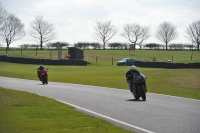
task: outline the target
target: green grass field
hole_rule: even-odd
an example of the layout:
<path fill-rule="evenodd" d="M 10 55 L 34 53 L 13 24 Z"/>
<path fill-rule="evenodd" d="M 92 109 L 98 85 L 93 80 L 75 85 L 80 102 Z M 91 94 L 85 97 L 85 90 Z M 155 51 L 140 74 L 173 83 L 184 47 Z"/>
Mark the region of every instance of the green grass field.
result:
<path fill-rule="evenodd" d="M 125 132 L 125 131 L 116 127 L 112 126 L 106 122 L 102 122 L 106 125 L 101 125 L 102 121 L 95 118 L 79 113 L 72 108 L 50 99 L 27 93 L 2 89 L 0 89 L 0 115 L 0 126 L 0 132 L 4 133 L 9 132 L 19 132 L 25 129 L 24 132 L 88 132 Z M 199 62 L 200 59 L 191 61 L 184 59 L 190 55 L 192 51 L 163 51 L 137 50 L 134 56 L 129 55 L 128 51 L 122 50 L 85 50 L 85 60 L 92 63 L 86 66 L 65 66 L 43 65 L 49 69 L 49 81 L 90 85 L 101 86 L 128 90 L 128 87 L 126 83 L 125 76 L 126 71 L 131 67 L 127 66 L 120 67 L 116 66 L 116 61 L 125 57 L 134 57 L 146 60 L 156 56 L 162 57 L 163 60 L 168 60 L 170 56 L 179 57 L 180 62 L 190 63 L 191 62 Z M 200 100 L 200 69 L 172 69 L 146 68 L 138 67 L 138 70 L 142 72 L 148 78 L 147 81 L 148 92 L 191 98 Z M 25 64 L 20 64 L 0 62 L 0 76 L 37 80 L 38 80 L 36 70 L 39 65 Z M 23 54 L 23 56 L 35 57 L 33 52 L 29 51 L 29 55 Z M 58 125 L 57 123 L 61 116 L 63 114 L 62 124 Z M 47 107 L 46 104 L 48 105 L 59 106 L 58 109 Z M 198 57 L 200 52 L 196 50 L 193 54 Z M 71 112 L 70 120 L 67 114 L 62 112 Z M 112 56 L 115 60 L 112 66 L 111 60 Z M 46 124 L 40 125 L 37 121 L 41 121 Z M 13 55 L 15 54 L 8 53 L 9 55 L 16 56 L 20 54 Z M 50 54 L 43 54 L 43 58 Z M 68 118 L 72 123 L 67 122 Z M 33 123 L 31 126 L 27 124 L 28 123 Z M 37 115 L 33 112 L 38 111 Z M 55 112 L 62 114 L 60 115 L 56 114 Z M 20 51 L 12 51 L 16 53 Z M 30 100 L 26 98 L 30 96 Z M 52 116 L 46 114 L 54 114 Z M 42 104 L 44 100 L 45 105 Z M 98 60 L 96 62 L 96 56 Z M 49 113 L 48 110 L 52 110 Z M 23 121 L 27 122 L 24 124 Z M 80 116 L 80 118 L 75 118 Z M 98 128 L 102 127 L 102 129 Z"/>

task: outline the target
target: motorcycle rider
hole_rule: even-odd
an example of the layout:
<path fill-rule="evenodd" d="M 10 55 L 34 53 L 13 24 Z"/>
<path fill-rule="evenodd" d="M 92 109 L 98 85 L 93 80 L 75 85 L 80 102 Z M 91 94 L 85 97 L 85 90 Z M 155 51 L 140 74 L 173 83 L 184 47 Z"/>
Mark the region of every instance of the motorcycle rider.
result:
<path fill-rule="evenodd" d="M 126 73 L 126 80 L 129 86 L 130 91 L 131 91 L 132 93 L 135 88 L 135 83 L 133 82 L 134 80 L 134 75 L 137 74 L 141 74 L 143 76 L 137 69 L 136 66 L 132 65 L 134 66 L 131 66 L 130 71 L 129 69 Z M 144 82 L 145 90 L 147 92 L 146 82 Z"/>
<path fill-rule="evenodd" d="M 43 65 L 41 63 L 39 67 L 37 70 L 38 77 L 40 80 L 41 82 L 40 75 L 40 71 L 43 71 L 45 69 Z"/>

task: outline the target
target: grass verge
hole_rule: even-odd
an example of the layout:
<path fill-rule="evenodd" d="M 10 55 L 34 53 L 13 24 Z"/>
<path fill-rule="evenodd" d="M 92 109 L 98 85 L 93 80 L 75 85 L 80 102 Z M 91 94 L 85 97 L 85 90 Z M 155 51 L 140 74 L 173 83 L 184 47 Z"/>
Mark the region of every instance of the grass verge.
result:
<path fill-rule="evenodd" d="M 126 133 L 130 132 L 115 126 L 105 121 L 82 113 L 77 111 L 72 107 L 66 105 L 49 98 L 26 92 L 19 91 L 6 89 L 0 87 L 0 132 L 3 133 L 61 133 L 101 133 Z"/>

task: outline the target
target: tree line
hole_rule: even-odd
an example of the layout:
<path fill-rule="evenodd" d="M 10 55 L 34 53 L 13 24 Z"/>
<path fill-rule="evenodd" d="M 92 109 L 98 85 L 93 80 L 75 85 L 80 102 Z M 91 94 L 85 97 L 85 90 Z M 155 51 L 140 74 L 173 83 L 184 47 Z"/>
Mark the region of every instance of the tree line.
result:
<path fill-rule="evenodd" d="M 78 42 L 80 43 L 76 43 L 75 46 L 75 47 L 83 49 L 102 49 L 102 45 L 99 43 L 90 43 Z M 107 49 L 128 49 L 130 48 L 130 44 L 128 43 L 123 43 L 115 42 L 113 43 L 108 43 L 107 45 Z M 190 50 L 194 48 L 196 46 L 189 44 L 169 44 L 169 46 L 168 46 L 170 49 L 181 50 L 185 48 L 191 49 Z M 149 49 L 165 49 L 164 45 L 155 43 L 147 43 L 149 44 L 144 44 L 143 47 Z"/>
<path fill-rule="evenodd" d="M 145 26 L 135 23 L 128 23 L 123 26 L 123 31 L 120 35 L 125 38 L 126 38 L 129 44 L 117 43 L 108 43 L 118 32 L 117 27 L 112 24 L 112 21 L 106 21 L 99 21 L 95 22 L 94 30 L 94 34 L 93 38 L 96 40 L 101 42 L 103 44 L 97 43 L 86 43 L 80 42 L 75 44 L 75 47 L 77 47 L 85 49 L 92 46 L 95 50 L 101 48 L 106 49 L 106 45 L 112 49 L 120 48 L 124 47 L 124 49 L 128 49 L 130 43 L 136 45 L 141 48 L 144 41 L 151 37 L 150 32 L 150 27 Z M 24 25 L 18 17 L 14 14 L 10 13 L 4 9 L 4 8 L 0 3 L 0 37 L 6 44 L 8 50 L 11 43 L 25 37 L 26 33 L 24 29 Z M 54 40 L 56 36 L 55 28 L 53 24 L 45 20 L 43 16 L 37 16 L 30 24 L 30 30 L 27 32 L 29 36 L 33 38 L 34 41 L 38 44 L 40 49 L 44 48 L 43 47 L 44 43 L 46 43 L 47 47 L 56 47 L 61 46 L 59 47 L 69 46 L 69 44 L 65 42 L 55 42 L 51 43 L 50 41 Z M 172 40 L 176 39 L 179 35 L 177 31 L 177 26 L 167 21 L 160 24 L 159 25 L 156 31 L 156 38 L 165 44 L 166 51 L 169 48 L 179 48 L 182 46 L 177 44 L 169 44 Z M 193 43 L 191 45 L 184 46 L 192 48 L 195 46 L 199 51 L 200 43 L 200 19 L 191 23 L 186 29 L 186 37 Z M 156 44 L 146 44 L 145 47 L 153 48 L 154 47 L 164 47 Z M 27 44 L 22 45 L 26 48 L 30 46 Z M 38 48 L 38 45 L 35 46 Z"/>
<path fill-rule="evenodd" d="M 98 49 L 102 49 L 102 44 L 95 42 L 90 43 L 88 42 L 79 42 L 74 44 L 74 47 L 82 49 L 94 49 L 94 50 Z M 128 43 L 124 43 L 114 42 L 112 43 L 108 43 L 106 49 L 124 49 L 126 50 L 130 48 L 130 44 Z M 58 43 L 61 48 L 66 48 L 70 46 L 71 46 L 71 44 L 64 42 L 49 42 L 51 43 L 47 43 L 43 48 L 52 49 L 57 49 L 58 47 Z M 181 50 L 186 48 L 191 50 L 195 48 L 195 46 L 191 44 L 169 44 L 168 46 L 170 50 Z M 148 43 L 143 45 L 142 44 L 143 48 L 150 49 L 165 49 L 165 46 L 161 44 L 153 43 Z M 20 46 L 26 50 L 29 48 L 32 49 L 39 49 L 39 45 L 33 44 L 24 44 Z"/>

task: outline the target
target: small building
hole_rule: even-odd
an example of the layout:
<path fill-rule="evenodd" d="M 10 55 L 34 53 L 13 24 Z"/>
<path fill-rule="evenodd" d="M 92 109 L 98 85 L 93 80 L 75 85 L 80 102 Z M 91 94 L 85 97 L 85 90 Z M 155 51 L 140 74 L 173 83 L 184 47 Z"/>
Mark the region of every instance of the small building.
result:
<path fill-rule="evenodd" d="M 68 55 L 70 55 L 70 58 L 68 59 L 84 59 L 84 51 L 75 47 L 68 47 Z"/>

